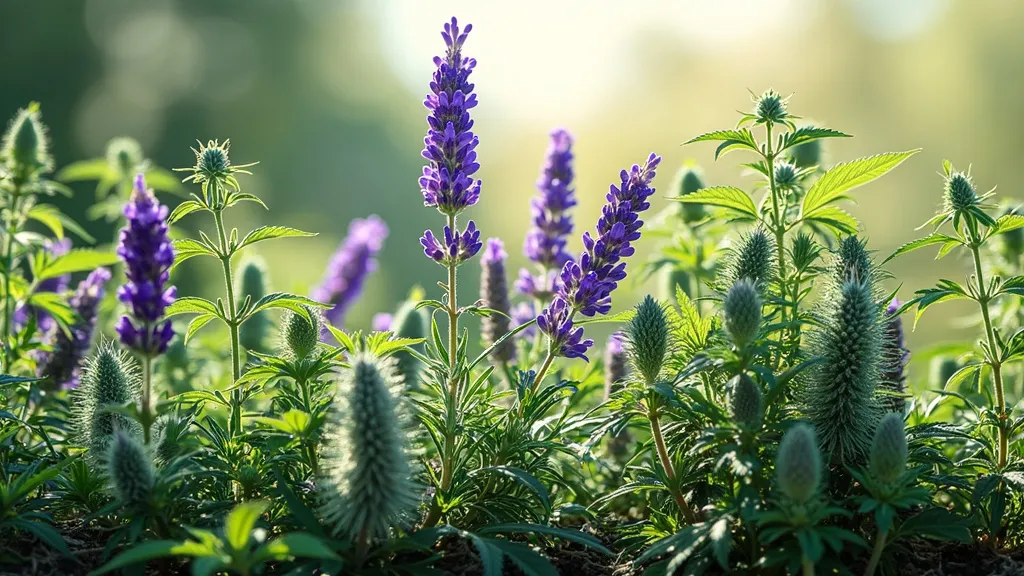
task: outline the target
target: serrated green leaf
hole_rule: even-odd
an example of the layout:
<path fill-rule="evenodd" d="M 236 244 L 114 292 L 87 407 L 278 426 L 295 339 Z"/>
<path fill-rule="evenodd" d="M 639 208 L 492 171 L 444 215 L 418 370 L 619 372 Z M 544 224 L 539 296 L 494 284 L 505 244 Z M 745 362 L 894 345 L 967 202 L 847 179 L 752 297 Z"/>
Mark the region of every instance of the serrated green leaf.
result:
<path fill-rule="evenodd" d="M 810 126 L 804 126 L 792 132 L 785 133 L 782 150 L 815 140 L 825 138 L 842 138 L 851 137 L 850 135 L 833 129 Z"/>
<path fill-rule="evenodd" d="M 182 297 L 177 299 L 169 306 L 165 309 L 165 316 L 170 317 L 181 314 L 191 313 L 204 314 L 210 314 L 216 316 L 220 316 L 215 304 L 205 299 L 197 297 Z"/>
<path fill-rule="evenodd" d="M 216 314 L 203 314 L 193 318 L 190 322 L 186 330 L 184 337 L 184 345 L 187 346 L 192 337 L 203 327 L 211 321 L 218 317 Z"/>
<path fill-rule="evenodd" d="M 551 507 L 550 498 L 546 489 L 542 483 L 526 471 L 516 467 L 506 466 L 491 466 L 482 468 L 481 467 L 480 472 L 488 472 L 504 476 L 513 480 L 528 489 L 536 495 L 546 510 L 550 513 Z"/>
<path fill-rule="evenodd" d="M 897 257 L 926 246 L 951 242 L 960 243 L 959 239 L 940 233 L 936 232 L 931 235 L 908 242 L 902 245 L 881 263 L 884 264 Z"/>
<path fill-rule="evenodd" d="M 331 308 L 331 305 L 319 302 L 306 297 L 288 293 L 280 292 L 276 292 L 267 295 L 257 301 L 250 312 L 249 316 L 264 310 L 274 308 L 287 309 L 302 314 L 307 314 L 303 307 L 306 306 L 323 309 Z"/>
<path fill-rule="evenodd" d="M 67 253 L 49 262 L 46 267 L 42 269 L 36 279 L 40 280 L 58 277 L 66 274 L 84 271 L 92 271 L 99 267 L 112 265 L 118 262 L 118 257 L 115 253 L 88 249 L 73 249 Z"/>
<path fill-rule="evenodd" d="M 187 200 L 177 205 L 168 218 L 168 225 L 172 225 L 185 216 L 194 212 L 207 209 L 204 205 L 195 200 Z"/>
<path fill-rule="evenodd" d="M 260 241 L 277 238 L 298 237 L 310 237 L 318 235 L 293 228 L 281 226 L 264 226 L 253 230 L 246 235 L 237 246 L 236 249 L 240 249 Z"/>
<path fill-rule="evenodd" d="M 859 226 L 858 220 L 851 215 L 839 208 L 834 206 L 823 206 L 804 216 L 805 221 L 818 223 L 833 229 L 838 235 L 843 234 L 853 235 L 857 233 Z"/>
<path fill-rule="evenodd" d="M 744 217 L 756 219 L 758 215 L 753 201 L 745 191 L 731 186 L 717 186 L 715 187 L 705 188 L 684 196 L 671 198 L 668 200 L 680 202 L 716 206 L 726 208 L 738 213 Z"/>
<path fill-rule="evenodd" d="M 920 150 L 916 150 L 894 153 L 885 153 L 838 164 L 830 169 L 818 179 L 804 197 L 802 208 L 802 214 L 808 214 L 815 210 L 846 197 L 846 192 L 872 181 L 888 172 Z"/>
<path fill-rule="evenodd" d="M 1003 233 L 1024 227 L 1024 215 L 1012 214 L 1006 214 L 997 219 L 990 232 L 992 234 L 999 234 Z"/>
<path fill-rule="evenodd" d="M 74 323 L 76 319 L 76 313 L 74 309 L 70 307 L 66 300 L 62 295 L 51 292 L 38 292 L 30 295 L 27 302 L 34 307 L 45 311 L 65 325 L 70 325 Z"/>

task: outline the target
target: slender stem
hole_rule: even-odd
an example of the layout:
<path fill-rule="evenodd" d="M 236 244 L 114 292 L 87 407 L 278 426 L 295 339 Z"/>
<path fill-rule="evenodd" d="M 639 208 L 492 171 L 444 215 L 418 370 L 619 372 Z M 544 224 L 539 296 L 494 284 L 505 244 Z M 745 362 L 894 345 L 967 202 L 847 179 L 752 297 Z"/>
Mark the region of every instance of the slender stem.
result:
<path fill-rule="evenodd" d="M 698 522 L 696 515 L 690 507 L 676 482 L 676 474 L 665 444 L 660 425 L 656 400 L 652 393 L 648 401 L 648 416 L 657 453 L 669 482 L 669 490 L 676 502 L 688 524 L 694 524 Z"/>
<path fill-rule="evenodd" d="M 220 245 L 220 259 L 222 263 L 226 288 L 226 293 L 229 319 L 227 323 L 230 331 L 232 370 L 232 384 L 240 378 L 240 351 L 236 304 L 232 279 L 230 248 L 223 220 L 222 209 L 216 209 L 214 214 Z M 236 388 L 232 392 L 229 432 L 233 435 L 241 432 L 242 391 Z M 211 185 L 216 186 L 212 181 Z"/>
<path fill-rule="evenodd" d="M 12 360 L 8 344 L 13 321 L 13 300 L 10 293 L 11 279 L 13 272 L 13 243 L 17 227 L 17 213 L 19 204 L 21 188 L 20 184 L 16 184 L 12 192 L 12 198 L 7 220 L 6 234 L 4 252 L 5 271 L 4 278 L 4 313 L 3 344 L 5 364 L 4 369 L 10 373 Z"/>
<path fill-rule="evenodd" d="M 151 438 L 152 413 L 151 402 L 152 376 L 152 359 L 150 355 L 146 354 L 143 361 L 143 386 L 141 398 L 141 414 L 143 427 L 144 443 L 149 446 Z M 151 333 L 148 324 L 146 327 L 147 333 Z"/>
<path fill-rule="evenodd" d="M 554 349 L 550 349 L 534 380 L 532 386 L 532 390 L 536 391 L 539 387 L 541 382 L 550 368 L 556 355 L 556 351 Z"/>
<path fill-rule="evenodd" d="M 978 302 L 981 310 L 989 347 L 989 355 L 988 362 L 993 372 L 994 383 L 998 414 L 1001 424 L 1003 424 L 1006 417 L 1006 408 L 1002 375 L 1002 363 L 998 357 L 999 351 L 996 346 L 996 342 L 993 325 L 990 316 L 988 305 L 990 297 L 988 293 L 984 278 L 979 251 L 980 242 L 971 237 L 970 246 L 972 250 L 978 287 Z M 998 466 L 1001 470 L 1007 464 L 1008 439 L 1005 427 L 1001 425 L 998 429 L 999 441 Z"/>
<path fill-rule="evenodd" d="M 802 570 L 803 576 L 815 576 L 815 569 L 814 564 L 811 560 L 804 556 L 802 560 Z"/>
<path fill-rule="evenodd" d="M 784 215 L 780 209 L 779 197 L 774 176 L 774 166 L 775 154 L 773 150 L 772 129 L 772 122 L 766 122 L 766 149 L 764 157 L 767 163 L 767 169 L 769 181 L 769 192 L 772 204 L 773 230 L 775 236 L 777 253 L 778 281 L 783 303 L 780 307 L 781 320 L 784 325 L 787 321 L 788 313 L 785 301 L 787 294 L 785 250 L 784 236 L 786 227 L 784 219 Z M 782 342 L 786 341 L 785 330 L 779 334 Z M 781 363 L 781 351 L 778 358 Z"/>
<path fill-rule="evenodd" d="M 876 570 L 886 543 L 887 533 L 886 531 L 879 529 L 877 534 L 873 551 L 864 573 L 865 576 L 873 576 Z"/>

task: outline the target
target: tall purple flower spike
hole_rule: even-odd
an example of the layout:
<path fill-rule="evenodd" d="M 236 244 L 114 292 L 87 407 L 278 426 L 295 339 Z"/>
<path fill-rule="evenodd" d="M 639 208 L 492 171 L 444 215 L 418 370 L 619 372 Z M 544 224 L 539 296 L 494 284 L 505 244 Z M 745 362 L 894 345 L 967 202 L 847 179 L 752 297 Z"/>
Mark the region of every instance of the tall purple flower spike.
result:
<path fill-rule="evenodd" d="M 481 248 L 480 232 L 474 222 L 470 220 L 465 230 L 461 233 L 457 230 L 453 232 L 450 227 L 445 226 L 443 239 L 436 238 L 431 230 L 427 230 L 420 241 L 426 255 L 443 266 L 459 265 L 477 254 Z"/>
<path fill-rule="evenodd" d="M 51 352 L 40 366 L 39 375 L 50 379 L 55 388 L 71 389 L 78 386 L 81 364 L 89 352 L 98 317 L 98 306 L 104 295 L 104 286 L 111 278 L 111 272 L 105 268 L 98 268 L 79 284 L 69 301 L 70 306 L 76 313 L 79 319 L 77 323 L 71 327 L 70 336 L 62 331 L 56 331 Z"/>
<path fill-rule="evenodd" d="M 380 217 L 372 215 L 364 219 L 353 219 L 349 225 L 347 236 L 340 245 L 329 264 L 321 283 L 314 292 L 313 299 L 334 305 L 324 313 L 325 317 L 335 327 L 342 327 L 347 311 L 360 295 L 366 280 L 377 268 L 376 257 L 389 233 L 388 227 Z"/>
<path fill-rule="evenodd" d="M 163 319 L 166 307 L 173 303 L 176 293 L 175 286 L 168 287 L 169 271 L 174 261 L 174 251 L 168 235 L 168 208 L 159 203 L 151 190 L 147 189 L 143 174 L 136 176 L 133 196 L 123 210 L 128 223 L 121 231 L 117 253 L 125 263 L 126 283 L 118 289 L 118 299 L 129 307 L 129 314 L 122 317 L 115 327 L 123 344 L 146 356 L 154 356 L 165 352 L 173 336 L 172 322 Z"/>
<path fill-rule="evenodd" d="M 538 316 L 538 327 L 551 338 L 551 345 L 559 354 L 569 358 L 579 357 L 586 359 L 585 352 L 594 343 L 590 340 L 582 340 L 582 328 L 574 328 L 573 321 L 576 312 L 589 317 L 599 314 L 605 314 L 611 309 L 611 293 L 626 276 L 625 263 L 621 260 L 635 253 L 632 243 L 639 239 L 643 222 L 638 215 L 650 207 L 648 199 L 656 191 L 650 186 L 661 158 L 652 153 L 643 166 L 635 165 L 628 171 L 624 169 L 620 174 L 621 185 L 612 187 L 606 197 L 607 202 L 597 223 L 597 238 L 585 231 L 582 238 L 585 249 L 578 260 L 565 263 L 560 274 L 560 285 L 550 306 Z"/>
<path fill-rule="evenodd" d="M 435 207 L 444 214 L 453 216 L 479 200 L 481 182 L 473 177 L 479 168 L 475 150 L 479 139 L 472 133 L 473 121 L 469 112 L 477 103 L 474 87 L 468 80 L 476 64 L 476 59 L 463 57 L 461 50 L 473 25 L 460 29 L 454 16 L 449 24 L 445 24 L 442 35 L 447 47 L 444 57 L 435 57 L 433 61 L 436 67 L 424 105 L 430 112 L 427 118 L 429 126 L 422 155 L 428 162 L 419 181 L 425 205 Z"/>
<path fill-rule="evenodd" d="M 524 254 L 542 270 L 541 274 L 535 276 L 525 269 L 521 270 L 515 287 L 523 294 L 545 298 L 557 289 L 558 280 L 556 271 L 573 258 L 566 249 L 567 240 L 573 229 L 573 223 L 567 211 L 577 204 L 572 186 L 574 174 L 573 170 L 572 135 L 564 129 L 553 130 L 545 162 L 536 185 L 539 195 L 531 199 L 532 226 L 527 233 L 524 244 Z"/>

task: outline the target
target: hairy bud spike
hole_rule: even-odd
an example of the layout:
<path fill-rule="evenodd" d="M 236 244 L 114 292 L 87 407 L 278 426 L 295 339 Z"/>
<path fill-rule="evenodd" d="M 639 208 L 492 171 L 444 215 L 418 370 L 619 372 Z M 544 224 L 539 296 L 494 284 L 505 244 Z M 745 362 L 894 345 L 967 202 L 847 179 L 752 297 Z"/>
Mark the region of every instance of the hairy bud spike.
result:
<path fill-rule="evenodd" d="M 138 400 L 139 372 L 135 361 L 125 353 L 116 349 L 112 342 L 106 342 L 100 346 L 96 354 L 86 362 L 82 375 L 80 387 L 74 391 L 75 427 L 80 444 L 89 450 L 88 455 L 94 462 L 102 462 L 114 434 L 119 431 L 135 434 L 139 431 L 138 422 L 124 415 L 108 411 L 108 408 L 121 406 Z"/>
<path fill-rule="evenodd" d="M 686 164 L 677 172 L 673 189 L 677 191 L 679 198 L 693 193 L 706 187 L 703 172 L 700 168 L 694 165 Z M 682 217 L 683 221 L 689 223 L 696 222 L 704 218 L 706 212 L 703 205 L 679 202 L 675 202 L 676 213 Z"/>
<path fill-rule="evenodd" d="M 123 180 L 129 180 L 142 170 L 142 165 L 145 159 L 141 145 L 134 139 L 127 137 L 115 137 L 108 142 L 105 156 L 109 168 Z"/>
<path fill-rule="evenodd" d="M 486 306 L 501 313 L 484 317 L 481 323 L 481 330 L 486 346 L 492 345 L 509 331 L 510 320 L 509 316 L 511 307 L 509 300 L 505 262 L 507 255 L 500 239 L 489 237 L 481 262 L 480 296 Z M 509 337 L 492 352 L 492 358 L 500 362 L 508 362 L 515 357 L 515 341 Z"/>
<path fill-rule="evenodd" d="M 873 479 L 884 484 L 891 485 L 897 482 L 906 470 L 908 454 L 908 445 L 902 415 L 891 413 L 882 420 L 875 433 L 872 444 L 869 462 L 869 471 Z"/>
<path fill-rule="evenodd" d="M 731 284 L 742 279 L 747 279 L 760 289 L 774 278 L 775 241 L 767 231 L 761 228 L 757 228 L 742 238 L 738 247 L 733 250 L 727 267 L 726 274 L 727 281 Z"/>
<path fill-rule="evenodd" d="M 796 187 L 798 183 L 798 170 L 795 164 L 784 160 L 780 160 L 775 162 L 774 177 L 775 183 L 778 188 L 784 190 L 790 190 Z"/>
<path fill-rule="evenodd" d="M 945 179 L 944 199 L 947 210 L 952 211 L 961 212 L 974 206 L 980 202 L 973 182 L 969 174 L 958 171 L 952 171 Z"/>
<path fill-rule="evenodd" d="M 144 446 L 136 439 L 123 432 L 118 431 L 113 436 L 106 461 L 106 469 L 116 496 L 124 505 L 137 507 L 146 503 L 151 494 L 155 479 L 155 473 L 152 461 Z"/>
<path fill-rule="evenodd" d="M 52 169 L 53 161 L 49 151 L 49 139 L 46 132 L 46 128 L 42 122 L 38 104 L 33 103 L 17 112 L 4 136 L 1 156 L 5 157 L 11 172 L 31 173 L 48 171 Z"/>
<path fill-rule="evenodd" d="M 305 315 L 294 312 L 289 313 L 285 318 L 282 327 L 282 340 L 289 354 L 295 359 L 303 359 L 313 353 L 319 340 L 323 324 L 322 317 L 319 310 L 309 307 L 304 308 L 313 322 L 311 322 Z"/>
<path fill-rule="evenodd" d="M 776 470 L 778 487 L 788 500 L 795 504 L 806 504 L 818 495 L 821 483 L 822 469 L 822 460 L 814 430 L 806 424 L 798 423 L 788 430 L 783 437 L 776 456 Z"/>
<path fill-rule="evenodd" d="M 265 261 L 260 256 L 249 256 L 243 259 L 236 274 L 236 286 L 234 291 L 240 307 L 248 296 L 253 305 L 270 292 L 269 271 Z M 245 349 L 257 352 L 267 352 L 267 346 L 266 342 L 271 328 L 271 320 L 265 310 L 250 317 L 239 327 L 239 341 Z"/>
<path fill-rule="evenodd" d="M 858 279 L 872 285 L 875 278 L 875 268 L 870 253 L 866 247 L 866 243 L 855 236 L 847 236 L 840 241 L 834 257 L 832 267 L 834 281 L 841 283 L 855 275 Z"/>
<path fill-rule="evenodd" d="M 636 307 L 636 313 L 627 327 L 628 351 L 633 368 L 642 376 L 647 384 L 652 385 L 656 382 L 662 368 L 668 348 L 669 334 L 669 327 L 665 312 L 660 304 L 649 295 Z"/>
<path fill-rule="evenodd" d="M 340 383 L 336 409 L 332 411 L 325 441 L 323 459 L 323 477 L 318 487 L 321 493 L 325 518 L 334 525 L 336 533 L 354 538 L 363 535 L 372 538 L 386 538 L 392 527 L 406 524 L 418 501 L 417 488 L 411 480 L 405 410 L 402 400 L 401 382 L 395 377 L 392 364 L 366 355 L 359 355 L 352 359 L 351 366 Z"/>
<path fill-rule="evenodd" d="M 762 301 L 754 284 L 748 279 L 741 279 L 732 286 L 727 293 L 724 300 L 724 326 L 733 343 L 737 348 L 742 349 L 750 345 L 756 338 L 760 327 L 762 316 Z"/>
<path fill-rule="evenodd" d="M 850 465 L 860 463 L 867 456 L 873 432 L 881 414 L 875 395 L 879 374 L 882 349 L 882 329 L 879 306 L 875 303 L 869 283 L 855 277 L 834 288 L 835 294 L 825 298 L 821 327 L 811 335 L 812 354 L 823 359 L 811 372 L 806 392 L 806 414 L 815 427 L 825 453 L 831 456 L 833 462 L 841 462 Z"/>
<path fill-rule="evenodd" d="M 737 423 L 750 429 L 756 429 L 760 427 L 763 413 L 763 395 L 759 386 L 746 372 L 733 377 L 729 382 L 732 389 L 731 398 L 731 410 L 733 418 Z"/>
<path fill-rule="evenodd" d="M 886 412 L 904 414 L 907 408 L 906 391 L 906 378 L 905 369 L 911 354 L 905 346 L 905 341 L 902 320 L 896 313 L 900 307 L 899 301 L 894 299 L 887 308 L 887 319 L 884 327 L 882 357 L 882 374 L 879 384 L 879 389 L 890 393 L 879 396 L 879 400 Z"/>
<path fill-rule="evenodd" d="M 417 302 L 413 300 L 407 300 L 400 305 L 393 318 L 392 326 L 398 337 L 419 339 L 427 337 L 430 320 L 424 309 L 416 307 Z M 421 362 L 411 354 L 403 351 L 396 354 L 398 374 L 408 387 L 415 387 L 418 381 Z M 424 348 L 423 343 L 412 347 L 416 350 L 422 352 Z"/>

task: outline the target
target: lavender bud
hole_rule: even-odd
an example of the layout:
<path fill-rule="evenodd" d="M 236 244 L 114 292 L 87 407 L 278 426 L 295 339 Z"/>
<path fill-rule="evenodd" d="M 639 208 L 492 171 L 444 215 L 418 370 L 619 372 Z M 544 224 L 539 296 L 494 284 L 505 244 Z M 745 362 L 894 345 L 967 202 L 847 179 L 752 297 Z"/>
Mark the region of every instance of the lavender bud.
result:
<path fill-rule="evenodd" d="M 536 184 L 539 195 L 531 200 L 532 225 L 526 235 L 523 252 L 529 260 L 539 265 L 542 270 L 558 270 L 573 257 L 566 250 L 567 239 L 574 226 L 568 211 L 577 204 L 573 185 L 573 136 L 565 129 L 557 129 L 550 133 L 551 140 L 541 174 Z M 532 280 L 533 284 L 526 282 L 516 283 L 522 293 L 538 297 L 553 290 L 553 276 L 549 278 L 542 277 Z"/>
<path fill-rule="evenodd" d="M 40 366 L 39 375 L 47 379 L 50 385 L 55 388 L 71 389 L 78 387 L 80 368 L 91 346 L 93 334 L 96 326 L 99 304 L 104 294 L 104 284 L 111 279 L 111 273 L 106 268 L 98 268 L 79 284 L 68 303 L 76 313 L 78 320 L 70 329 L 70 335 L 60 331 L 56 332 L 52 352 L 44 364 Z"/>
<path fill-rule="evenodd" d="M 460 265 L 477 254 L 483 245 L 480 239 L 480 232 L 476 227 L 475 222 L 470 220 L 465 230 L 460 233 L 457 229 L 453 231 L 448 225 L 444 229 L 443 243 L 428 229 L 420 240 L 426 255 L 444 267 Z"/>
<path fill-rule="evenodd" d="M 491 346 L 509 331 L 510 320 L 508 316 L 510 312 L 505 266 L 507 255 L 500 240 L 491 237 L 487 242 L 487 247 L 482 258 L 482 269 L 480 285 L 480 296 L 485 306 L 499 312 L 483 318 L 481 329 L 485 344 Z M 515 352 L 514 341 L 508 338 L 492 352 L 492 357 L 499 362 L 507 362 L 513 359 Z"/>
<path fill-rule="evenodd" d="M 314 291 L 313 299 L 334 305 L 323 314 L 331 326 L 344 327 L 344 318 L 349 308 L 361 294 L 366 280 L 377 268 L 376 257 L 389 233 L 388 228 L 382 219 L 374 214 L 365 219 L 355 219 L 349 224 L 348 233 L 330 261 L 320 286 Z"/>

